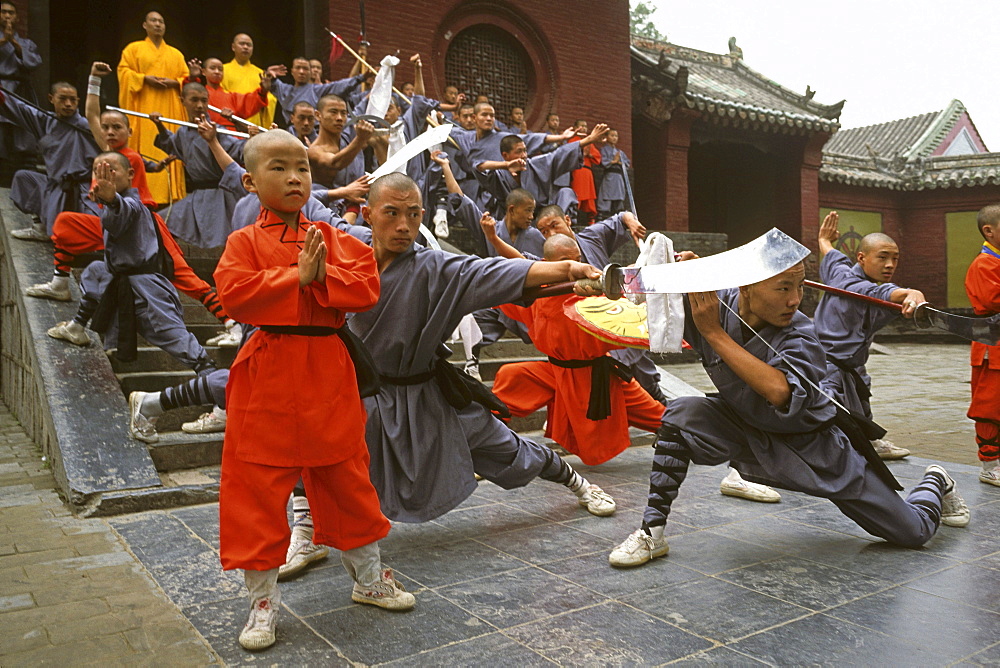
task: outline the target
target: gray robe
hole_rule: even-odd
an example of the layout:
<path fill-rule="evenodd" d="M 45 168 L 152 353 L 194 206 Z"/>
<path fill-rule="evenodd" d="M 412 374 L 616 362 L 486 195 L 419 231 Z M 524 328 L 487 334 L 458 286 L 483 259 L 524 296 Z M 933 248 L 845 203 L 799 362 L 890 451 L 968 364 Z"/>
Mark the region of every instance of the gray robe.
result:
<path fill-rule="evenodd" d="M 598 210 L 603 212 L 612 210 L 612 207 L 624 208 L 624 203 L 627 198 L 624 176 L 620 170 L 628 169 L 631 164 L 625 153 L 610 145 L 606 145 L 601 148 L 601 163 L 604 168 L 604 176 L 600 185 L 597 206 Z M 620 155 L 621 165 L 611 165 L 616 154 Z"/>
<path fill-rule="evenodd" d="M 343 79 L 324 84 L 316 84 L 308 83 L 301 85 L 289 84 L 279 79 L 274 79 L 271 84 L 271 92 L 281 105 L 281 109 L 286 128 L 290 123 L 291 113 L 298 102 L 308 102 L 313 108 L 317 108 L 318 100 L 325 95 L 334 94 L 344 99 L 346 104 L 351 108 L 350 96 L 359 86 L 364 79 L 364 75 L 357 76 Z"/>
<path fill-rule="evenodd" d="M 743 332 L 741 322 L 720 303 L 720 320 L 727 333 L 753 355 L 783 372 L 791 388 L 792 394 L 788 407 L 782 409 L 772 406 L 733 372 L 701 336 L 690 317 L 686 319 L 684 337 L 701 356 L 703 366 L 719 392 L 720 397 L 683 397 L 670 401 L 662 422 L 678 428 L 694 451 L 709 456 L 716 454 L 720 463 L 731 458 L 746 477 L 788 489 L 832 499 L 859 498 L 865 489 L 865 459 L 854 450 L 844 432 L 830 424 L 837 411 L 829 399 L 807 383 L 805 378 L 818 386 L 825 374 L 825 354 L 809 318 L 800 312 L 795 314 L 790 325 L 783 328 L 765 326 L 759 333 L 785 360 L 771 352 L 760 339 Z M 719 290 L 719 298 L 738 312 L 739 289 Z"/>
<path fill-rule="evenodd" d="M 22 48 L 22 54 L 19 58 L 13 45 L 9 40 L 0 47 L 0 89 L 11 91 L 33 102 L 37 100 L 29 78 L 32 71 L 38 68 L 43 62 L 33 41 L 15 33 L 16 38 Z M 15 126 L 0 115 L 0 157 L 8 157 L 13 152 L 30 152 L 36 149 L 36 141 L 31 134 Z"/>
<path fill-rule="evenodd" d="M 419 522 L 433 519 L 456 507 L 476 489 L 474 471 L 506 488 L 524 485 L 540 473 L 544 458 L 543 447 L 521 438 L 476 402 L 459 411 L 448 404 L 434 379 L 414 385 L 384 384 L 378 394 L 365 400 L 368 416 L 366 437 L 371 456 L 370 473 L 386 516 L 396 521 Z M 530 262 L 522 260 L 484 259 L 450 254 L 413 246 L 394 260 L 381 274 L 381 294 L 376 308 L 350 317 L 349 326 L 366 343 L 380 374 L 392 377 L 412 376 L 429 370 L 448 352 L 442 341 L 451 335 L 463 316 L 476 310 L 520 299 Z"/>
<path fill-rule="evenodd" d="M 497 215 L 497 209 L 503 207 L 508 194 L 516 188 L 523 188 L 534 196 L 538 207 L 557 203 L 565 212 L 579 204 L 572 187 L 556 185 L 563 175 L 567 177 L 575 170 L 583 167 L 583 156 L 579 141 L 560 146 L 554 151 L 531 158 L 527 161 L 527 168 L 521 172 L 519 182 L 506 170 L 491 170 L 486 176 L 486 186 L 493 199 L 493 213 Z"/>
<path fill-rule="evenodd" d="M 223 174 L 208 144 L 198 133 L 196 129 L 182 126 L 175 132 L 159 133 L 154 140 L 155 146 L 166 153 L 176 155 L 183 161 L 188 190 L 187 196 L 172 205 L 167 220 L 174 236 L 199 247 L 206 248 L 223 246 L 230 231 L 228 223 L 232 218 L 236 198 L 218 186 Z M 238 162 L 242 162 L 243 141 L 227 135 L 219 135 L 219 142 L 230 156 Z"/>
<path fill-rule="evenodd" d="M 10 96 L 5 96 L 0 106 L 0 115 L 34 137 L 42 154 L 46 168 L 46 175 L 23 171 L 16 173 L 12 187 L 11 200 L 25 213 L 37 215 L 45 224 L 50 236 L 55 218 L 59 213 L 67 210 L 99 215 L 99 208 L 86 198 L 90 183 L 92 163 L 98 152 L 86 120 L 78 113 L 67 119 L 58 119 L 52 114 L 46 114 Z M 75 205 L 69 205 L 74 199 Z"/>
<path fill-rule="evenodd" d="M 814 318 L 816 332 L 827 353 L 827 375 L 822 386 L 847 408 L 868 418 L 872 417 L 869 398 L 871 381 L 865 367 L 869 357 L 870 347 L 877 331 L 899 316 L 898 312 L 860 301 L 826 293 L 819 302 Z M 831 250 L 821 261 L 819 269 L 820 281 L 831 286 L 888 301 L 894 291 L 902 288 L 892 283 L 877 283 L 866 276 L 862 268 L 839 251 Z"/>
<path fill-rule="evenodd" d="M 149 210 L 140 200 L 136 190 L 132 189 L 123 195 L 116 195 L 116 205 L 104 207 L 100 215 L 104 234 L 104 260 L 90 263 L 81 275 L 81 288 L 85 299 L 92 303 L 99 301 L 116 273 L 128 273 L 135 299 L 137 333 L 150 343 L 163 349 L 187 366 L 200 372 L 215 367 L 206 351 L 184 324 L 182 307 L 175 288 L 164 275 L 149 270 L 148 265 L 154 260 L 159 248 L 154 220 Z M 114 317 L 104 335 L 106 349 L 117 347 L 118 319 Z"/>

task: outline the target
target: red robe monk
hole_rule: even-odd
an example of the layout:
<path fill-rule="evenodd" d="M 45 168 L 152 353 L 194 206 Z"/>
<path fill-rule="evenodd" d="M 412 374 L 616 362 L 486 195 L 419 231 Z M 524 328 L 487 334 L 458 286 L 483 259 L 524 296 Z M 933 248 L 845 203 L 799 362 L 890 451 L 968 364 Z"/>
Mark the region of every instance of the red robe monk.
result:
<path fill-rule="evenodd" d="M 976 422 L 976 436 L 979 458 L 984 464 L 984 470 L 980 475 L 981 481 L 1000 486 L 1000 393 L 1000 346 L 989 346 L 976 342 L 971 343 L 971 359 L 972 371 L 971 382 L 972 398 L 967 416 Z M 986 241 L 967 271 L 964 288 L 977 315 L 991 315 L 1000 313 L 1000 248 Z M 1000 229 L 1000 221 L 996 221 L 996 228 Z"/>
<path fill-rule="evenodd" d="M 366 415 L 355 379 L 355 367 L 344 344 L 331 330 L 345 326 L 345 312 L 367 310 L 377 303 L 379 282 L 373 251 L 368 246 L 322 222 L 308 222 L 299 214 L 295 230 L 266 208 L 254 224 L 231 234 L 214 276 L 224 306 L 238 321 L 262 327 L 240 350 L 230 370 L 220 498 L 220 544 L 224 569 L 270 570 L 284 564 L 290 533 L 284 510 L 289 494 L 301 475 L 304 480 L 315 521 L 314 542 L 346 550 L 367 545 L 387 535 L 389 528 L 368 475 L 369 455 L 365 440 Z M 308 229 L 318 227 L 326 244 L 325 279 L 300 286 L 298 260 Z M 274 327 L 297 329 L 279 332 L 268 329 Z"/>
<path fill-rule="evenodd" d="M 223 87 L 224 71 L 223 63 L 218 58 L 210 58 L 205 61 L 204 67 L 199 67 L 196 61 L 189 62 L 190 74 L 186 81 L 196 81 L 205 85 L 209 98 L 209 105 L 222 109 L 228 109 L 236 116 L 248 120 L 268 107 L 268 91 L 263 83 L 255 90 L 248 92 L 235 92 L 227 90 Z M 208 111 L 211 121 L 231 130 L 236 128 L 232 121 L 214 111 Z"/>
<path fill-rule="evenodd" d="M 601 152 L 594 144 L 590 144 L 582 149 L 583 157 L 583 167 L 571 172 L 571 185 L 579 201 L 578 208 L 581 215 L 580 223 L 592 221 L 597 213 L 596 203 L 597 194 L 592 167 L 601 164 Z M 580 141 L 580 136 L 578 135 L 568 141 Z M 581 127 L 585 134 L 586 124 Z"/>
<path fill-rule="evenodd" d="M 544 406 L 548 407 L 546 435 L 590 466 L 610 460 L 630 445 L 629 425 L 656 433 L 666 407 L 653 398 L 633 379 L 626 382 L 613 373 L 609 375 L 610 413 L 605 419 L 593 420 L 587 417 L 591 397 L 593 368 L 563 368 L 551 362 L 522 362 L 504 365 L 497 373 L 493 391 L 509 408 L 513 416 L 525 416 Z M 589 360 L 605 357 L 612 360 L 607 352 L 621 347 L 601 340 L 583 331 L 564 314 L 564 306 L 582 298 L 571 296 L 538 299 L 531 307 L 504 305 L 499 308 L 508 316 L 526 324 L 535 347 L 555 360 Z"/>

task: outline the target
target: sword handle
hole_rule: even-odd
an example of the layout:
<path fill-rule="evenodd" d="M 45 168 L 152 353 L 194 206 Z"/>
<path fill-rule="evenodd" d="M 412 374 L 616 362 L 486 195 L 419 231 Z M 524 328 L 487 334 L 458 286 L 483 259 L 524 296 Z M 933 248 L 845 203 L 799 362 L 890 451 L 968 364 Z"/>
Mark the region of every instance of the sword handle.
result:
<path fill-rule="evenodd" d="M 832 294 L 870 303 L 882 307 L 898 311 L 902 311 L 903 305 L 860 294 L 809 280 L 804 280 L 805 286 L 821 290 Z"/>
<path fill-rule="evenodd" d="M 565 282 L 541 287 L 529 288 L 524 291 L 523 297 L 527 299 L 531 299 L 572 294 L 577 282 Z M 586 281 L 591 279 L 582 279 Z"/>

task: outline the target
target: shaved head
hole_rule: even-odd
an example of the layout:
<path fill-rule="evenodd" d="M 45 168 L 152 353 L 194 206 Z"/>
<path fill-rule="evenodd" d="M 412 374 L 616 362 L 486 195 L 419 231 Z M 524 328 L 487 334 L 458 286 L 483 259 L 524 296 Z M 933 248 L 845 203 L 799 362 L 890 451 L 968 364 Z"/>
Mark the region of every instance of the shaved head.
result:
<path fill-rule="evenodd" d="M 418 196 L 418 200 L 422 199 L 420 188 L 417 185 L 409 176 L 396 172 L 381 177 L 375 180 L 371 185 L 367 198 L 368 206 L 374 208 L 381 200 L 386 192 L 390 191 L 399 193 L 411 190 L 416 192 Z"/>
<path fill-rule="evenodd" d="M 182 97 L 187 96 L 189 92 L 195 91 L 207 95 L 207 90 L 203 84 L 196 82 L 191 82 L 185 83 L 182 89 Z"/>
<path fill-rule="evenodd" d="M 543 259 L 547 261 L 557 261 L 569 259 L 579 261 L 581 253 L 578 245 L 575 240 L 564 234 L 557 233 L 547 238 L 543 247 Z"/>
<path fill-rule="evenodd" d="M 118 118 L 122 121 L 126 128 L 130 127 L 129 119 L 127 115 L 119 111 L 115 110 L 107 109 L 100 114 L 101 118 L 108 117 L 114 117 Z"/>
<path fill-rule="evenodd" d="M 995 229 L 1000 225 L 1000 203 L 983 207 L 977 214 L 977 228 L 982 236 L 986 239 L 986 234 L 983 229 L 985 225 Z"/>
<path fill-rule="evenodd" d="M 103 160 L 115 162 L 122 170 L 127 171 L 132 167 L 127 157 L 121 153 L 114 151 L 109 151 L 99 154 L 94 160 L 95 163 Z"/>
<path fill-rule="evenodd" d="M 509 193 L 506 199 L 505 203 L 508 208 L 524 205 L 529 203 L 534 204 L 535 200 L 534 196 L 528 191 L 522 188 L 516 188 Z"/>
<path fill-rule="evenodd" d="M 876 248 L 885 245 L 897 246 L 896 242 L 886 234 L 879 232 L 867 234 L 862 240 L 858 250 L 863 253 L 870 253 Z"/>
<path fill-rule="evenodd" d="M 246 142 L 243 153 L 245 165 L 248 172 L 253 173 L 267 157 L 269 153 L 274 147 L 295 146 L 304 153 L 305 149 L 301 141 L 285 130 L 277 129 L 259 133 Z"/>
<path fill-rule="evenodd" d="M 537 220 L 549 217 L 555 217 L 562 218 L 566 215 L 564 210 L 559 205 L 551 204 L 541 208 L 537 214 Z"/>
<path fill-rule="evenodd" d="M 334 102 L 339 102 L 345 105 L 346 109 L 346 103 L 344 99 L 334 94 L 329 94 L 320 98 L 317 102 L 316 109 L 321 112 L 330 104 Z"/>

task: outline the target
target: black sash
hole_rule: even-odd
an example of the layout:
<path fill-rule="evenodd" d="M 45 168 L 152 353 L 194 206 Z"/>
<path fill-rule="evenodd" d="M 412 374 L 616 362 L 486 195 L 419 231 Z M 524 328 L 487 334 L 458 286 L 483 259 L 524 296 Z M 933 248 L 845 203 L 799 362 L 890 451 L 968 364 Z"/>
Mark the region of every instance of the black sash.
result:
<path fill-rule="evenodd" d="M 156 256 L 138 268 L 126 270 L 116 270 L 106 258 L 104 263 L 113 277 L 102 295 L 94 313 L 91 324 L 92 329 L 102 334 L 106 333 L 113 318 L 117 313 L 118 327 L 118 337 L 115 354 L 116 358 L 123 362 L 131 362 L 137 358 L 137 326 L 135 308 L 135 297 L 130 278 L 135 275 L 150 274 L 156 273 Z"/>
<path fill-rule="evenodd" d="M 613 373 L 625 382 L 632 381 L 633 375 L 628 366 L 609 356 L 604 356 L 587 360 L 560 360 L 549 356 L 548 361 L 557 367 L 573 369 L 591 367 L 591 389 L 587 414 L 587 419 L 595 421 L 606 419 L 611 413 L 610 394 L 610 385 Z"/>
<path fill-rule="evenodd" d="M 219 186 L 220 180 L 197 180 L 191 179 L 185 176 L 185 181 L 186 191 L 190 192 L 198 190 L 204 190 L 217 189 Z"/>
<path fill-rule="evenodd" d="M 858 395 L 863 400 L 867 400 L 871 397 L 871 393 L 870 389 L 856 369 L 841 361 L 828 356 L 826 359 L 852 378 Z"/>
<path fill-rule="evenodd" d="M 903 489 L 878 454 L 870 441 L 882 438 L 886 433 L 885 429 L 870 419 L 850 412 L 845 412 L 838 408 L 836 417 L 832 421 L 834 425 L 839 427 L 847 436 L 853 448 L 866 459 L 876 474 L 892 489 L 899 491 Z"/>
<path fill-rule="evenodd" d="M 384 383 L 401 386 L 415 385 L 435 379 L 449 405 L 457 409 L 462 409 L 475 402 L 504 418 L 511 418 L 509 408 L 483 384 L 462 370 L 451 364 L 447 359 L 439 357 L 431 370 L 408 376 L 398 377 L 379 375 Z"/>
<path fill-rule="evenodd" d="M 319 326 L 298 326 L 260 325 L 257 329 L 274 334 L 320 337 L 337 335 L 343 342 L 354 365 L 359 394 L 362 398 L 376 395 L 380 389 L 379 376 L 373 359 L 362 342 L 346 325 L 339 328 Z"/>

